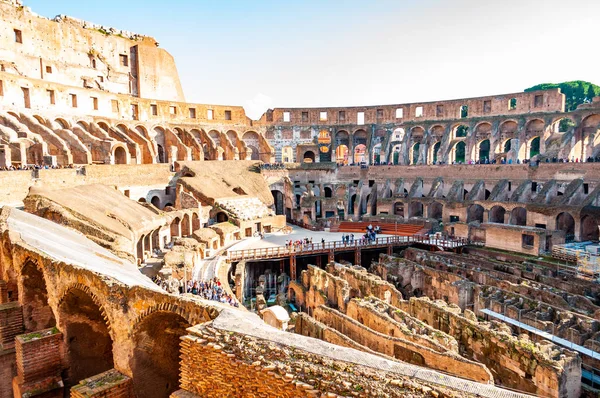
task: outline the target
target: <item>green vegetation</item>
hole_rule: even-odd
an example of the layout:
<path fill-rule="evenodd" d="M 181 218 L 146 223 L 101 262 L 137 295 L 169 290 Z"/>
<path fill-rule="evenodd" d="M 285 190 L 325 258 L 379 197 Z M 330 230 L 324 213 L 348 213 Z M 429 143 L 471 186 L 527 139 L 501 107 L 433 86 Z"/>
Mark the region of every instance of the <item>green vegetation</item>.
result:
<path fill-rule="evenodd" d="M 566 98 L 566 111 L 571 111 L 576 109 L 579 105 L 591 102 L 593 97 L 600 95 L 600 86 L 591 83 L 586 81 L 577 80 L 577 81 L 564 82 L 560 83 L 547 83 L 539 84 L 524 90 L 526 92 L 559 88 Z"/>

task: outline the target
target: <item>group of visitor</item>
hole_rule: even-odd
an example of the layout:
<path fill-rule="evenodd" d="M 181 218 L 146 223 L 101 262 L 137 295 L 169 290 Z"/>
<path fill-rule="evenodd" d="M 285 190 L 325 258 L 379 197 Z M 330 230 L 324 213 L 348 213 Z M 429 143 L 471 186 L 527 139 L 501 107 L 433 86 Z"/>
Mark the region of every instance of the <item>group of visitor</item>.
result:
<path fill-rule="evenodd" d="M 228 304 L 235 307 L 239 307 L 239 304 L 235 298 L 225 292 L 218 278 L 214 278 L 208 281 L 188 281 L 186 286 L 182 280 L 178 280 L 174 278 L 163 278 L 160 276 L 156 276 L 152 278 L 153 282 L 166 291 L 173 294 L 182 294 L 187 293 L 196 295 L 203 299 Z"/>
<path fill-rule="evenodd" d="M 7 167 L 8 166 L 4 166 L 0 167 L 0 171 L 13 171 L 34 170 L 38 170 L 61 169 L 72 169 L 76 167 L 72 164 L 67 165 L 69 166 L 55 165 L 48 165 L 34 164 L 32 165 L 20 165 L 16 166 L 12 165 Z"/>
<path fill-rule="evenodd" d="M 225 292 L 218 278 L 215 277 L 211 280 L 202 282 L 194 281 L 188 281 L 187 286 L 186 293 L 188 293 L 199 296 L 204 299 L 228 304 L 235 307 L 239 306 L 237 300 Z"/>
<path fill-rule="evenodd" d="M 313 246 L 313 241 L 312 237 L 308 238 L 304 238 L 299 240 L 286 240 L 286 244 L 285 245 L 286 249 L 288 249 L 296 251 L 303 250 L 306 248 L 312 248 Z M 326 243 L 325 242 L 323 238 L 322 240 L 322 244 Z"/>

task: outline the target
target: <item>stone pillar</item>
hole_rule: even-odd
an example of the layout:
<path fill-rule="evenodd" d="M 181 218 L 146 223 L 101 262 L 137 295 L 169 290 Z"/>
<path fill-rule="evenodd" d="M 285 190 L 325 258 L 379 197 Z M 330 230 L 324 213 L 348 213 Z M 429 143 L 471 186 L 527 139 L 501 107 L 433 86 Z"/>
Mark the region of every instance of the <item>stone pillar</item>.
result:
<path fill-rule="evenodd" d="M 328 263 L 331 263 L 335 261 L 335 254 L 334 250 L 332 250 L 328 252 Z"/>
<path fill-rule="evenodd" d="M 290 277 L 292 281 L 296 281 L 297 279 L 296 259 L 296 255 L 294 254 L 293 253 L 290 257 Z"/>
<path fill-rule="evenodd" d="M 358 265 L 359 267 L 361 264 L 361 251 L 360 247 L 356 246 L 354 255 L 355 253 L 354 265 Z"/>

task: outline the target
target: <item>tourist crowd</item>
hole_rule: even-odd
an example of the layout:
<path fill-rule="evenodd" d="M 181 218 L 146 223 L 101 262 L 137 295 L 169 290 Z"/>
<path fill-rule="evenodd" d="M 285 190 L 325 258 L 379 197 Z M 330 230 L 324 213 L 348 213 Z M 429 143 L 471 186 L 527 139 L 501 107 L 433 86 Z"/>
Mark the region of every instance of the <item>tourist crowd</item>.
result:
<path fill-rule="evenodd" d="M 260 165 L 260 168 L 266 170 L 281 170 L 285 169 L 285 167 L 284 163 L 280 162 L 276 163 L 265 163 Z"/>
<path fill-rule="evenodd" d="M 202 282 L 194 281 L 188 281 L 187 286 L 186 293 L 190 293 L 199 296 L 204 299 L 228 304 L 235 307 L 239 306 L 237 300 L 225 292 L 219 280 L 216 277 L 211 280 Z"/>
<path fill-rule="evenodd" d="M 239 304 L 235 298 L 225 292 L 220 281 L 216 277 L 208 281 L 188 281 L 186 286 L 183 281 L 172 278 L 166 279 L 156 275 L 152 280 L 160 287 L 167 292 L 175 294 L 177 293 L 181 294 L 188 293 L 198 296 L 203 299 L 225 303 L 235 307 L 239 307 Z"/>
<path fill-rule="evenodd" d="M 67 166 L 57 165 L 40 165 L 34 164 L 36 165 L 23 165 L 13 166 L 15 165 L 8 166 L 4 166 L 0 167 L 0 171 L 13 171 L 29 170 L 33 170 L 64 169 L 73 169 L 76 167 L 72 164 Z"/>

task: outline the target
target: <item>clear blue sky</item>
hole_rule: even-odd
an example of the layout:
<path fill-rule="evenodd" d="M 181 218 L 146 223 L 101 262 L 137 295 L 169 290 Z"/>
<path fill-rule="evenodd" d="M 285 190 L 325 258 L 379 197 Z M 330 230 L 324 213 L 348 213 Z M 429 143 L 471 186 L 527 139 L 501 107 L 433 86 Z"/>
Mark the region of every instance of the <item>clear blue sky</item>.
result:
<path fill-rule="evenodd" d="M 221 0 L 174 0 L 166 1 L 144 0 L 23 0 L 33 11 L 48 17 L 64 14 L 109 26 L 155 37 L 162 47 L 175 57 L 187 100 L 191 102 L 244 105 L 251 116 L 256 117 L 268 107 L 370 105 L 437 100 L 516 92 L 538 83 L 582 79 L 600 84 L 600 52 L 597 47 L 600 0 L 414 0 L 305 0 L 301 1 Z"/>

